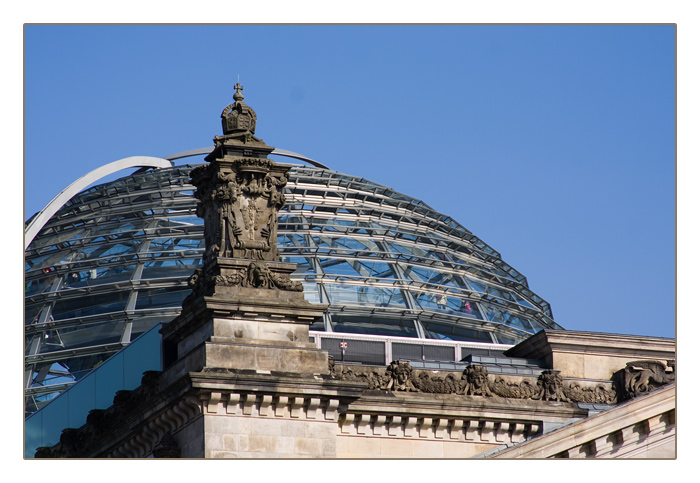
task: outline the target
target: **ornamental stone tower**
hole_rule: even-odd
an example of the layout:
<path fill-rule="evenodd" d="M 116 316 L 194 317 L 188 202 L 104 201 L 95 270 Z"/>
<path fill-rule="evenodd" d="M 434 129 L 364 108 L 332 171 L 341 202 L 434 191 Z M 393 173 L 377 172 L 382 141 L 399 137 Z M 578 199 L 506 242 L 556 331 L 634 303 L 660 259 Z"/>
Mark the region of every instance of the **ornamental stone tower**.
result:
<path fill-rule="evenodd" d="M 215 149 L 205 159 L 208 163 L 191 171 L 191 182 L 196 187 L 197 215 L 204 220 L 205 253 L 202 266 L 188 279 L 192 292 L 183 303 L 183 313 L 162 329 L 166 368 L 177 359 L 187 358 L 189 371 L 210 367 L 263 371 L 281 371 L 311 374 L 328 374 L 328 353 L 316 349 L 309 341 L 308 325 L 323 315 L 324 305 L 311 304 L 304 299 L 302 284 L 289 279 L 297 264 L 280 262 L 277 246 L 277 214 L 286 201 L 282 191 L 287 182 L 287 173 L 291 165 L 277 163 L 267 157 L 275 149 L 254 135 L 257 117 L 253 109 L 243 102 L 242 86 L 236 84 L 233 104 L 228 105 L 221 114 L 223 135 L 214 137 Z"/>

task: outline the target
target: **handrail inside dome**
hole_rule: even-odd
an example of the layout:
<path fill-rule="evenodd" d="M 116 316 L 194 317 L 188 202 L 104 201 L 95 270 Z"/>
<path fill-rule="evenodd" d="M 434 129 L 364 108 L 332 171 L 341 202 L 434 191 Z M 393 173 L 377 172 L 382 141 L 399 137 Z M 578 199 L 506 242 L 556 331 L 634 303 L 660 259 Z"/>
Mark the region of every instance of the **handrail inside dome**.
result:
<path fill-rule="evenodd" d="M 142 168 L 165 168 L 172 167 L 173 163 L 167 159 L 145 156 L 134 156 L 118 160 L 100 167 L 82 176 L 65 188 L 55 197 L 35 216 L 30 221 L 25 229 L 24 246 L 25 251 L 50 218 L 64 205 L 74 196 L 97 181 L 120 170 L 137 167 Z"/>
<path fill-rule="evenodd" d="M 290 157 L 304 161 L 316 167 L 324 169 L 330 169 L 329 167 L 319 162 L 305 156 L 291 151 L 275 148 L 271 154 L 276 155 Z M 163 157 L 163 158 L 171 161 L 188 157 L 211 154 L 212 150 L 211 146 L 204 148 L 199 148 L 180 152 Z"/>

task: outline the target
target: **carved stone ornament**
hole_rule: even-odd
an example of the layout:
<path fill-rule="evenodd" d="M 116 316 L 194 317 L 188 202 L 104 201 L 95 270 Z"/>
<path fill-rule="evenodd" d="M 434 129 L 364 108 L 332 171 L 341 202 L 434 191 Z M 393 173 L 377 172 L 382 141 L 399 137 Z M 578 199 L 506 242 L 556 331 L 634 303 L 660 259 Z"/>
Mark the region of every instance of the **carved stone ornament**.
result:
<path fill-rule="evenodd" d="M 344 381 L 364 382 L 369 390 L 386 389 L 391 377 L 386 375 L 387 370 L 383 375 L 377 369 L 358 366 L 357 366 L 343 368 L 339 378 Z M 337 369 L 335 369 L 336 375 L 337 373 Z"/>
<path fill-rule="evenodd" d="M 329 374 L 332 378 L 336 378 L 337 374 L 335 366 L 335 361 L 333 357 L 329 354 L 328 358 L 328 362 Z"/>
<path fill-rule="evenodd" d="M 334 364 L 333 371 L 341 380 L 365 382 L 370 390 L 378 389 L 395 391 L 418 392 L 432 394 L 453 394 L 469 396 L 513 398 L 560 402 L 579 402 L 613 404 L 618 402 L 617 392 L 614 384 L 605 385 L 601 383 L 586 388 L 579 382 L 573 381 L 565 383 L 559 371 L 546 369 L 537 379 L 531 376 L 490 376 L 486 367 L 471 364 L 465 368 L 461 375 L 449 372 L 436 375 L 430 370 L 416 370 L 406 361 L 394 361 L 387 368 L 383 375 L 375 368 L 359 366 L 344 367 L 340 370 Z"/>
<path fill-rule="evenodd" d="M 258 288 L 276 288 L 284 290 L 301 292 L 303 291 L 303 287 L 301 283 L 290 279 L 286 279 L 273 272 L 263 265 L 253 262 L 248 267 L 246 283 L 247 286 Z"/>
<path fill-rule="evenodd" d="M 497 396 L 509 398 L 524 399 L 532 399 L 537 392 L 537 386 L 531 382 L 530 378 L 523 378 L 518 382 L 511 382 L 507 381 L 502 377 L 496 377 L 492 384 L 490 386 L 491 393 Z"/>
<path fill-rule="evenodd" d="M 477 395 L 490 396 L 491 392 L 489 387 L 488 372 L 485 367 L 473 365 L 466 368 L 463 373 L 462 379 L 465 381 L 464 394 L 471 395 Z"/>
<path fill-rule="evenodd" d="M 665 364 L 659 361 L 640 360 L 636 361 L 628 362 L 622 372 L 622 383 L 625 399 L 634 398 L 647 393 L 664 385 L 675 382 L 675 360 L 670 360 Z"/>
<path fill-rule="evenodd" d="M 244 97 L 240 91 L 243 90 L 243 86 L 238 83 L 234 87 L 236 90 L 233 97 L 235 102 L 227 106 L 223 111 L 221 115 L 222 121 L 222 126 L 224 134 L 228 134 L 236 132 L 249 132 L 254 135 L 257 118 L 255 111 L 243 102 Z"/>
<path fill-rule="evenodd" d="M 386 372 L 389 377 L 389 381 L 383 389 L 398 391 L 405 391 L 418 392 L 419 390 L 414 384 L 412 380 L 413 372 L 413 367 L 406 361 L 393 361 L 388 367 Z"/>
<path fill-rule="evenodd" d="M 443 377 L 431 375 L 425 371 L 420 371 L 413 381 L 413 384 L 420 392 L 434 394 L 459 394 L 463 393 L 464 385 L 464 381 L 454 374 L 449 374 Z"/>
<path fill-rule="evenodd" d="M 183 308 L 187 306 L 200 296 L 211 296 L 215 291 L 216 287 L 241 287 L 273 289 L 296 292 L 303 292 L 303 286 L 301 282 L 292 280 L 284 274 L 276 273 L 261 263 L 249 262 L 242 268 L 227 270 L 227 273 L 214 275 L 202 269 L 198 269 L 188 278 L 188 285 L 192 291 L 185 299 L 182 304 Z"/>
<path fill-rule="evenodd" d="M 538 378 L 537 384 L 538 390 L 536 394 L 532 396 L 532 399 L 550 401 L 569 401 L 569 399 L 564 393 L 563 379 L 559 371 L 555 370 L 544 370 Z"/>
<path fill-rule="evenodd" d="M 284 173 L 269 170 L 275 164 L 269 159 L 236 159 L 226 170 L 220 164 L 211 164 L 195 168 L 190 172 L 191 182 L 198 188 L 194 196 L 199 200 L 196 215 L 204 219 L 205 261 L 214 257 L 246 258 L 259 260 L 276 261 L 279 255 L 276 245 L 278 211 L 286 204 L 282 190 L 289 180 Z"/>

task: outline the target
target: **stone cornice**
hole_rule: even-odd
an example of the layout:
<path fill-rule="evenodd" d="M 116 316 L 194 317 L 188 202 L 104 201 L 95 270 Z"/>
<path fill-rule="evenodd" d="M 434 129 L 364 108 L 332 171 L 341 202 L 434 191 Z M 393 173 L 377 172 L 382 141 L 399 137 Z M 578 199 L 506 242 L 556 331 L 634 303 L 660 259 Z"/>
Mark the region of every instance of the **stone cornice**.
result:
<path fill-rule="evenodd" d="M 185 310 L 169 323 L 164 325 L 160 332 L 162 333 L 164 338 L 171 338 L 176 334 L 180 337 L 185 337 L 196 330 L 201 323 L 212 318 L 225 318 L 230 317 L 234 314 L 245 319 L 256 320 L 262 315 L 270 315 L 276 318 L 275 320 L 308 325 L 312 321 L 322 316 L 323 311 L 328 305 L 316 304 L 311 304 L 305 301 L 297 304 L 287 301 L 280 301 L 261 297 L 235 301 L 214 297 L 202 297 L 197 299 Z"/>
<path fill-rule="evenodd" d="M 200 390 L 233 391 L 242 392 L 246 391 L 257 392 L 271 391 L 282 394 L 291 395 L 301 395 L 312 394 L 348 398 L 358 398 L 366 388 L 364 384 L 358 382 L 342 381 L 325 376 L 307 377 L 299 377 L 298 375 L 281 373 L 254 373 L 250 371 L 216 370 L 206 370 L 201 372 L 189 373 L 189 377 L 193 388 Z"/>
<path fill-rule="evenodd" d="M 537 421 L 542 419 L 567 420 L 571 418 L 587 416 L 588 410 L 579 408 L 578 404 L 561 402 L 476 396 L 437 394 L 403 393 L 384 391 L 369 391 L 348 406 L 348 412 L 371 413 L 395 413 L 428 416 L 448 415 L 451 417 L 485 419 L 499 419 L 525 421 Z"/>
<path fill-rule="evenodd" d="M 534 359 L 545 359 L 549 357 L 555 352 L 580 353 L 590 355 L 597 355 L 649 359 L 669 359 L 675 357 L 676 345 L 675 339 L 641 336 L 572 331 L 559 331 L 543 330 L 508 350 L 504 354 L 509 357 L 516 357 Z"/>

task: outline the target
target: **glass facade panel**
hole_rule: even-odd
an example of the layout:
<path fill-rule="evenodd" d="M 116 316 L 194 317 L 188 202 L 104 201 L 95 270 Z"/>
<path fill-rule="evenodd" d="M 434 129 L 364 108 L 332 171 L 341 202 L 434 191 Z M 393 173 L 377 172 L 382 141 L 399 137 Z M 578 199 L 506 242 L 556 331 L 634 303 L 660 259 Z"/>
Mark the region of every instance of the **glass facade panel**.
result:
<path fill-rule="evenodd" d="M 62 430 L 69 427 L 77 428 L 83 425 L 90 410 L 95 409 L 105 409 L 112 405 L 115 393 L 120 390 L 132 390 L 140 385 L 143 371 L 162 371 L 161 348 L 161 339 L 158 330 L 161 324 L 156 324 L 145 334 L 123 350 L 110 357 L 103 363 L 95 364 L 88 374 L 60 395 L 53 394 L 52 399 L 42 410 L 31 415 L 25 421 L 25 457 L 32 458 L 38 447 L 55 445 L 59 440 Z"/>
<path fill-rule="evenodd" d="M 96 408 L 96 377 L 94 371 L 82 379 L 80 384 L 73 387 L 66 394 L 68 401 L 69 408 L 68 417 L 68 427 L 78 428 L 85 424 L 86 416 L 89 411 Z"/>
<path fill-rule="evenodd" d="M 125 387 L 124 368 L 124 353 L 120 351 L 100 366 L 100 377 L 96 379 L 96 392 L 97 396 L 96 403 L 97 407 L 106 408 L 112 405 L 116 391 Z"/>
<path fill-rule="evenodd" d="M 415 344 L 396 342 L 392 342 L 392 358 L 396 360 L 423 361 L 444 361 L 453 360 L 455 355 L 454 347 L 434 346 L 423 344 Z"/>
<path fill-rule="evenodd" d="M 38 279 L 28 280 L 25 283 L 25 296 L 35 295 L 43 292 L 49 289 L 56 278 L 56 274 L 46 274 L 48 275 Z"/>
<path fill-rule="evenodd" d="M 457 316 L 479 319 L 483 319 L 477 303 L 473 300 L 469 300 L 465 298 L 443 294 L 416 292 L 412 292 L 417 301 L 422 308 L 432 312 L 445 313 Z"/>
<path fill-rule="evenodd" d="M 304 290 L 304 297 L 308 302 L 313 303 L 321 303 L 319 292 L 319 287 L 317 283 L 304 282 L 306 283 L 302 283 Z"/>

